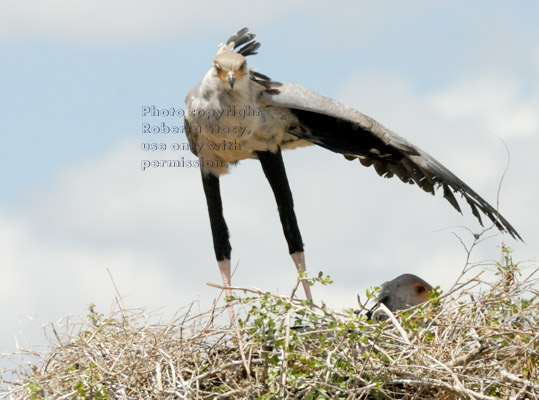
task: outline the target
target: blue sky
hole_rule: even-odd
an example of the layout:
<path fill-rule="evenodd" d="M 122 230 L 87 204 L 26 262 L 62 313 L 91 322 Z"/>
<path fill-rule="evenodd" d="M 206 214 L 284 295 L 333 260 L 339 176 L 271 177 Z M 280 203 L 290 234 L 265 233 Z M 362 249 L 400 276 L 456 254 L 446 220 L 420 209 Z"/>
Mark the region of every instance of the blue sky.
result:
<path fill-rule="evenodd" d="M 501 176 L 508 160 L 501 138 L 509 147 L 511 162 L 500 194 L 500 210 L 527 242 L 519 244 L 506 235 L 494 237 L 475 249 L 473 261 L 496 258 L 502 241 L 515 248 L 514 258 L 536 266 L 538 253 L 539 150 L 539 28 L 536 23 L 539 7 L 536 2 L 458 1 L 439 5 L 429 1 L 389 2 L 348 1 L 336 3 L 276 1 L 265 7 L 239 0 L 247 14 L 216 0 L 182 4 L 172 1 L 137 2 L 101 0 L 90 3 L 54 0 L 36 2 L 4 1 L 0 7 L 2 158 L 0 197 L 0 298 L 3 305 L 0 352 L 14 351 L 16 338 L 23 345 L 42 344 L 41 326 L 67 315 L 86 315 L 87 304 L 94 303 L 106 314 L 115 296 L 106 268 L 111 272 L 129 307 L 161 308 L 165 316 L 197 299 L 203 311 L 219 293 L 204 284 L 221 281 L 212 250 L 209 223 L 198 170 L 140 170 L 141 159 L 173 158 L 176 153 L 148 154 L 140 150 L 141 141 L 186 142 L 182 135 L 143 137 L 141 122 L 181 124 L 181 119 L 168 118 L 149 120 L 141 116 L 141 106 L 184 107 L 184 93 L 207 73 L 218 45 L 243 26 L 249 26 L 262 44 L 259 54 L 248 59 L 251 66 L 281 82 L 296 82 L 350 105 L 371 116 L 433 155 L 494 205 Z M 397 180 L 381 180 L 375 172 L 322 149 L 307 148 L 284 154 L 305 244 L 308 269 L 315 275 L 320 269 L 334 277 L 334 286 L 314 289 L 315 299 L 337 309 L 355 304 L 355 294 L 409 271 L 447 290 L 459 274 L 467 257 L 453 231 L 469 242 L 469 234 L 458 225 L 479 232 L 479 226 L 463 204 L 464 217 L 455 212 L 438 194 L 435 198 Z M 243 162 L 221 181 L 226 215 L 231 230 L 235 284 L 288 293 L 295 282 L 294 266 L 288 256 L 271 192 L 256 161 Z"/>

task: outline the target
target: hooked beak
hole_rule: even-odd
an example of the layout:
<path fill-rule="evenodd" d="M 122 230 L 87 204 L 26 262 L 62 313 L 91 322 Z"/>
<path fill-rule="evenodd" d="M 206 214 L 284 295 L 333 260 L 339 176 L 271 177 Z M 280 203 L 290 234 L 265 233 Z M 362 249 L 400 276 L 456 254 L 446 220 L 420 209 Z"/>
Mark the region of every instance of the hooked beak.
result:
<path fill-rule="evenodd" d="M 233 89 L 236 79 L 236 77 L 234 71 L 231 71 L 227 73 L 227 75 L 226 79 L 229 84 L 231 88 L 232 89 Z"/>

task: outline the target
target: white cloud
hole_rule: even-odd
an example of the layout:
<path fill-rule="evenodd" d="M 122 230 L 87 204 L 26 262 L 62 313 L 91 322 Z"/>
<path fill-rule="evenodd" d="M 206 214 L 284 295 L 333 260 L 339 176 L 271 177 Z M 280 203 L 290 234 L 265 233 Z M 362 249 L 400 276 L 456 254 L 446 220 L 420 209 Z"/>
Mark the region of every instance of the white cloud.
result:
<path fill-rule="evenodd" d="M 0 216 L 1 224 L 0 232 L 2 261 L 0 265 L 0 290 L 3 307 L 1 314 L 2 324 L 4 328 L 0 334 L 0 351 L 6 351 L 14 348 L 14 338 L 18 325 L 24 325 L 29 317 L 40 323 L 20 333 L 20 337 L 28 339 L 28 343 L 33 345 L 42 344 L 40 324 L 48 324 L 62 317 L 70 315 L 86 315 L 88 304 L 96 303 L 100 312 L 107 312 L 115 296 L 113 286 L 108 276 L 108 268 L 130 307 L 143 306 L 152 309 L 169 304 L 174 298 L 177 289 L 170 271 L 163 270 L 163 265 L 147 254 L 138 251 L 134 248 L 129 251 L 118 249 L 98 250 L 69 242 L 69 237 L 59 238 L 55 241 L 47 240 L 36 234 L 30 226 L 36 221 L 16 219 L 2 211 Z M 159 289 L 156 296 L 146 296 L 145 284 Z"/>
<path fill-rule="evenodd" d="M 526 92 L 530 87 L 525 88 L 523 84 L 515 79 L 511 79 L 501 76 L 474 76 L 455 83 L 433 96 L 430 101 L 431 105 L 442 116 L 462 124 L 474 126 L 483 126 L 489 131 L 505 139 L 514 136 L 525 135 L 523 136 L 539 135 L 539 98 L 527 98 Z"/>
<path fill-rule="evenodd" d="M 184 41 L 194 41 L 205 33 L 212 31 L 229 34 L 246 25 L 252 28 L 266 26 L 274 30 L 276 36 L 283 35 L 292 42 L 300 36 L 302 46 L 318 47 L 322 44 L 341 49 L 361 41 L 373 41 L 376 37 L 387 33 L 387 25 L 397 24 L 402 18 L 403 13 L 407 14 L 406 20 L 412 24 L 419 22 L 430 9 L 429 2 L 416 0 L 413 9 L 408 6 L 395 4 L 390 8 L 367 1 L 346 2 L 337 7 L 333 4 L 320 2 L 275 0 L 268 4 L 257 5 L 248 0 L 236 0 L 232 5 L 216 0 L 183 1 L 169 0 L 140 1 L 120 0 L 96 0 L 89 2 L 78 0 L 3 0 L 0 6 L 0 41 L 31 37 L 50 38 L 63 42 L 93 44 L 128 43 L 156 43 L 161 40 L 170 40 L 180 34 Z M 320 35 L 321 27 L 316 21 L 324 18 L 324 27 L 329 27 L 336 35 Z M 314 31 L 318 36 L 317 42 L 306 40 L 306 36 L 311 38 Z M 353 23 L 356 34 L 350 35 L 349 25 Z"/>
<path fill-rule="evenodd" d="M 5 0 L 2 7 L 3 11 L 0 18 L 0 37 L 7 39 L 32 36 L 51 37 L 65 41 L 77 41 L 95 43 L 126 41 L 144 41 L 148 38 L 156 38 L 163 37 L 179 29 L 184 29 L 190 25 L 188 16 L 194 13 L 196 7 L 194 3 L 163 0 L 152 2 L 119 0 L 115 1 L 100 0 L 91 2 L 60 0 L 34 1 L 27 1 Z M 163 8 L 169 11 L 163 13 Z"/>
<path fill-rule="evenodd" d="M 61 0 L 4 0 L 0 6 L 0 40 L 9 40 L 28 37 L 51 38 L 64 42 L 73 42 L 97 44 L 125 42 L 136 43 L 147 42 L 154 43 L 162 39 L 169 40 L 177 33 L 186 33 L 196 30 L 197 34 L 213 27 L 221 31 L 225 26 L 225 34 L 231 33 L 235 30 L 244 26 L 246 22 L 245 14 L 238 9 L 248 9 L 250 13 L 248 23 L 267 20 L 280 12 L 285 5 L 291 10 L 302 6 L 305 2 L 290 4 L 283 1 L 275 1 L 270 7 L 252 8 L 252 2 L 245 0 L 237 0 L 233 7 L 217 0 L 182 2 L 174 0 L 141 1 L 119 0 L 112 1 L 98 0 L 92 2 Z M 196 40 L 196 36 L 188 35 L 185 41 Z"/>

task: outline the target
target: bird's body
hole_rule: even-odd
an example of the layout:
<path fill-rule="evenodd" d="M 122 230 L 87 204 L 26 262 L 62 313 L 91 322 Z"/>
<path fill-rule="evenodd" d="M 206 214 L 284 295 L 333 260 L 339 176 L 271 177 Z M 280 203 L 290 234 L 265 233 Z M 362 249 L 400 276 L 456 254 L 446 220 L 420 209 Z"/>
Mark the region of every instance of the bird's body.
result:
<path fill-rule="evenodd" d="M 228 171 L 230 165 L 247 158 L 258 158 L 275 195 L 283 229 L 290 253 L 298 270 L 305 270 L 303 243 L 295 215 L 293 201 L 280 150 L 315 144 L 340 154 L 349 160 L 357 159 L 365 166 L 373 166 L 379 175 L 388 178 L 396 175 L 405 183 L 415 184 L 432 195 L 441 186 L 445 198 L 460 212 L 460 207 L 452 192 L 462 195 L 481 224 L 481 213 L 487 216 L 499 230 L 507 232 L 516 238 L 521 238 L 509 222 L 467 185 L 431 156 L 371 118 L 348 106 L 294 83 L 280 84 L 246 66 L 246 57 L 255 54 L 260 45 L 245 27 L 220 46 L 213 65 L 201 81 L 188 92 L 185 99 L 187 106 L 185 117 L 186 132 L 193 151 L 200 159 L 203 184 L 207 200 L 215 252 L 225 286 L 230 286 L 230 260 L 231 248 L 220 195 L 219 176 Z M 303 283 L 308 298 L 312 299 L 308 285 Z"/>
<path fill-rule="evenodd" d="M 228 172 L 228 166 L 244 159 L 258 158 L 257 152 L 266 151 L 276 153 L 279 148 L 288 149 L 312 144 L 288 132 L 288 127 L 297 122 L 297 118 L 287 108 L 267 106 L 263 101 L 265 87 L 253 79 L 236 79 L 233 88 L 227 83 L 217 78 L 217 67 L 214 65 L 201 81 L 187 93 L 185 100 L 187 105 L 186 120 L 188 126 L 198 127 L 194 130 L 187 128 L 187 138 L 193 143 L 192 150 L 198 157 L 205 160 L 204 172 L 218 175 Z M 217 57 L 230 54 L 222 51 Z M 247 75 L 251 70 L 242 73 Z"/>
<path fill-rule="evenodd" d="M 208 118 L 206 114 L 201 112 L 201 116 L 189 118 L 189 125 L 199 128 L 187 132 L 188 140 L 193 143 L 191 147 L 197 156 L 205 160 L 205 171 L 217 175 L 228 172 L 228 166 L 244 159 L 257 158 L 256 152 L 263 151 L 276 152 L 279 147 L 287 149 L 312 144 L 287 132 L 285 128 L 293 117 L 286 109 L 273 107 L 252 107 L 253 104 L 257 104 L 256 100 L 237 90 L 220 93 L 214 90 L 203 89 L 206 85 L 199 85 L 190 91 L 186 98 L 187 110 L 215 110 L 215 118 Z M 249 89 L 248 93 L 256 91 Z"/>

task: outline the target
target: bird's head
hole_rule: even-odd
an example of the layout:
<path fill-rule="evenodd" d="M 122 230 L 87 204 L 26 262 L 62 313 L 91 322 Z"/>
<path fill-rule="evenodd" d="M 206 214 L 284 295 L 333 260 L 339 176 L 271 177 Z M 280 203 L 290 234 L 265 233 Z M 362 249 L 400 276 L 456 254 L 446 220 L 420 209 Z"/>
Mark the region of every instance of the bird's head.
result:
<path fill-rule="evenodd" d="M 241 81 L 244 76 L 248 74 L 248 69 L 245 57 L 237 52 L 231 51 L 224 51 L 218 53 L 214 58 L 214 63 L 213 68 L 215 69 L 216 75 L 219 79 L 226 83 L 230 86 L 230 90 L 233 90 L 235 83 Z"/>
<path fill-rule="evenodd" d="M 403 309 L 420 304 L 429 300 L 429 292 L 433 289 L 432 286 L 422 279 L 412 274 L 403 274 L 391 281 L 384 283 L 380 293 L 379 302 L 382 302 L 392 311 Z"/>
<path fill-rule="evenodd" d="M 432 288 L 431 286 L 427 284 L 426 286 L 424 282 L 416 282 L 418 281 L 411 283 L 411 287 L 413 291 L 418 302 L 417 304 L 425 302 L 429 300 L 429 293 Z M 416 304 L 412 304 L 410 305 L 414 305 Z"/>

